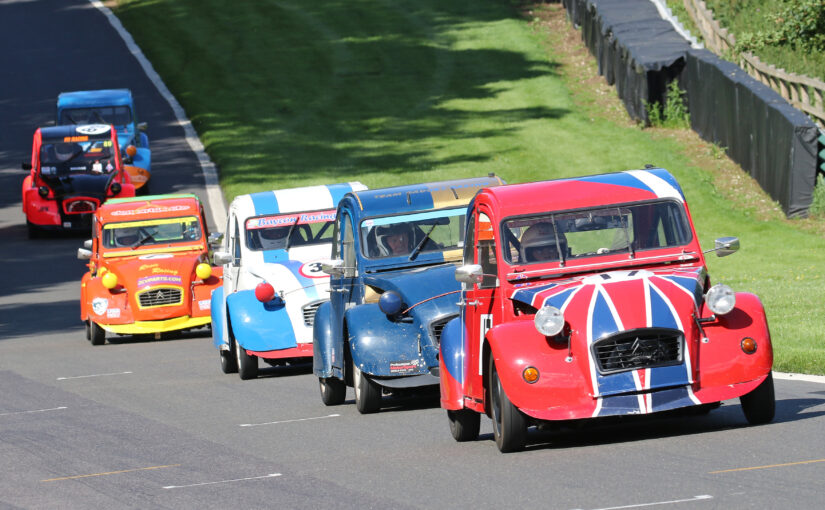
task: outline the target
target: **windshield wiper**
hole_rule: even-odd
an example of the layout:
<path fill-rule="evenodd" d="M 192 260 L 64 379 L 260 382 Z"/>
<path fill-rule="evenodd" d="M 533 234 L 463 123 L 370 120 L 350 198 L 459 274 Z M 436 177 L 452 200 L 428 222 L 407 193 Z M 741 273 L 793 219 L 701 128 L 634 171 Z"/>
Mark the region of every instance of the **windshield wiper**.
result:
<path fill-rule="evenodd" d="M 296 222 L 291 225 L 289 230 L 286 236 L 286 241 L 284 249 L 287 250 L 289 249 L 291 242 L 291 236 L 296 227 L 298 223 L 297 219 L 296 218 Z"/>
<path fill-rule="evenodd" d="M 635 252 L 630 241 L 628 229 L 625 217 L 622 215 L 621 210 L 617 207 L 617 212 L 621 221 L 622 225 L 630 256 L 630 258 L 635 258 Z"/>
<path fill-rule="evenodd" d="M 69 113 L 65 113 L 65 117 L 73 124 L 77 125 L 78 123 Z"/>
<path fill-rule="evenodd" d="M 429 237 L 432 232 L 437 225 L 437 223 L 433 223 L 431 227 L 424 235 L 422 239 L 413 250 L 407 259 L 410 261 L 414 260 L 421 249 L 426 242 L 430 239 Z"/>
<path fill-rule="evenodd" d="M 99 120 L 101 124 L 108 124 L 108 123 L 101 115 L 97 110 L 93 110 L 93 115 Z"/>
<path fill-rule="evenodd" d="M 144 233 L 146 237 L 144 237 L 137 242 L 132 248 L 133 250 L 143 245 L 150 240 L 152 241 L 156 241 L 153 236 L 153 233 L 149 233 L 149 232 L 142 229 L 140 231 Z"/>

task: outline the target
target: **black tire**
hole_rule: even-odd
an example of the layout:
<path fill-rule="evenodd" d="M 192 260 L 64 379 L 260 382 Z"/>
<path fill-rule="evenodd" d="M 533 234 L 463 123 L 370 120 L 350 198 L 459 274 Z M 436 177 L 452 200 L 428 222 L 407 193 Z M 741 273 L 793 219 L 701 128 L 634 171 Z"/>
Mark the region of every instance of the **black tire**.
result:
<path fill-rule="evenodd" d="M 474 441 L 478 439 L 480 428 L 480 414 L 470 409 L 463 409 L 459 410 L 448 410 L 447 412 L 450 425 L 450 430 L 453 437 L 457 442 Z"/>
<path fill-rule="evenodd" d="M 381 404 L 382 392 L 381 386 L 374 382 L 369 377 L 365 375 L 353 364 L 353 384 L 355 391 L 355 395 L 356 407 L 361 414 L 367 414 L 377 412 L 380 408 Z"/>
<path fill-rule="evenodd" d="M 775 415 L 775 394 L 772 373 L 769 373 L 766 379 L 756 388 L 749 393 L 740 397 L 740 402 L 747 421 L 752 425 L 758 425 L 768 423 L 772 421 Z"/>
<path fill-rule="evenodd" d="M 27 231 L 28 239 L 39 239 L 43 237 L 43 232 L 40 228 L 33 224 L 27 221 Z"/>
<path fill-rule="evenodd" d="M 247 380 L 256 378 L 258 373 L 258 359 L 256 356 L 250 355 L 241 347 L 237 341 L 235 343 L 235 349 L 238 372 L 240 379 Z"/>
<path fill-rule="evenodd" d="M 523 449 L 526 441 L 527 431 L 527 423 L 524 416 L 510 401 L 501 385 L 493 358 L 491 355 L 490 357 L 488 374 L 489 378 L 490 408 L 493 425 L 494 438 L 499 450 L 503 453 L 518 451 Z"/>
<path fill-rule="evenodd" d="M 230 374 L 238 372 L 238 365 L 237 360 L 234 354 L 231 350 L 219 350 L 220 357 L 220 361 L 221 369 L 224 374 Z"/>
<path fill-rule="evenodd" d="M 90 338 L 91 344 L 95 346 L 102 345 L 105 343 L 105 330 L 93 321 L 90 321 Z"/>
<path fill-rule="evenodd" d="M 319 384 L 321 396 L 323 403 L 328 406 L 339 405 L 344 402 L 346 395 L 346 384 L 338 378 L 333 377 L 331 378 L 319 378 Z"/>
<path fill-rule="evenodd" d="M 91 342 L 91 329 L 90 322 L 91 321 L 87 320 L 85 322 L 84 320 L 85 327 L 85 331 L 86 339 Z"/>

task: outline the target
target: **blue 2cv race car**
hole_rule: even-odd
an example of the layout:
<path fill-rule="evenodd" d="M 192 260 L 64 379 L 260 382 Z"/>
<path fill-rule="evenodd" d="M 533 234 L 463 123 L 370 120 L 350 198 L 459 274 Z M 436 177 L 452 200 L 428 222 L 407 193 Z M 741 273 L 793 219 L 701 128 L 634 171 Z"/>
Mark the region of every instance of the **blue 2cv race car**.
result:
<path fill-rule="evenodd" d="M 223 266 L 223 284 L 212 293 L 211 304 L 213 343 L 220 353 L 221 368 L 224 373 L 238 373 L 242 380 L 258 377 L 258 358 L 272 365 L 303 359 L 307 362 L 312 356 L 312 328 L 315 313 L 321 303 L 328 301 L 329 276 L 321 271 L 321 261 L 330 255 L 336 204 L 347 192 L 365 189 L 359 182 L 342 184 L 322 185 L 262 192 L 238 196 L 230 203 L 226 228 L 221 245 L 214 254 L 214 262 Z"/>
<path fill-rule="evenodd" d="M 125 171 L 129 174 L 132 184 L 145 195 L 148 191 L 148 182 L 151 176 L 151 152 L 149 146 L 149 139 L 146 133 L 147 126 L 145 122 L 138 124 L 132 92 L 128 89 L 106 89 L 66 92 L 59 94 L 57 101 L 57 125 L 97 124 L 114 124 L 118 139 L 118 144 L 122 152 Z"/>
<path fill-rule="evenodd" d="M 458 314 L 458 284 L 454 277 L 455 265 L 461 258 L 467 204 L 480 188 L 503 184 L 497 176 L 412 185 L 349 193 L 343 197 L 338 206 L 331 260 L 324 263 L 323 270 L 330 275 L 330 301 L 321 305 L 315 315 L 313 371 L 319 379 L 322 401 L 327 405 L 341 404 L 345 399 L 347 386 L 354 386 L 356 407 L 361 414 L 380 410 L 384 392 L 438 385 L 438 358 L 440 333 L 445 323 Z"/>

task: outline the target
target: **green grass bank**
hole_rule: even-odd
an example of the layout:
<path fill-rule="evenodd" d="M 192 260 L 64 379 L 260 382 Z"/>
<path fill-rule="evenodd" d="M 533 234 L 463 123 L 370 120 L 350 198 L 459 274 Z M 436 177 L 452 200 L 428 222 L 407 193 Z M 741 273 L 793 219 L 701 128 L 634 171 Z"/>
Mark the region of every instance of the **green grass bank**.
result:
<path fill-rule="evenodd" d="M 818 311 L 825 303 L 825 270 L 822 263 L 825 237 L 783 219 L 763 220 L 751 206 L 738 204 L 717 187 L 713 170 L 693 164 L 678 141 L 600 116 L 597 108 L 583 106 L 576 95 L 584 85 L 566 79 L 560 56 L 541 24 L 522 15 L 524 5 L 504 0 L 361 0 L 304 0 L 115 0 L 114 10 L 186 110 L 220 172 L 225 197 L 263 190 L 358 179 L 371 187 L 484 175 L 493 171 L 511 183 L 639 168 L 649 163 L 670 169 L 684 187 L 702 244 L 710 248 L 714 238 L 732 234 L 741 237 L 742 251 L 729 257 L 709 260 L 713 280 L 760 295 L 765 304 L 773 336 L 777 370 L 825 374 L 825 331 Z M 539 4 L 537 11 L 559 8 Z"/>

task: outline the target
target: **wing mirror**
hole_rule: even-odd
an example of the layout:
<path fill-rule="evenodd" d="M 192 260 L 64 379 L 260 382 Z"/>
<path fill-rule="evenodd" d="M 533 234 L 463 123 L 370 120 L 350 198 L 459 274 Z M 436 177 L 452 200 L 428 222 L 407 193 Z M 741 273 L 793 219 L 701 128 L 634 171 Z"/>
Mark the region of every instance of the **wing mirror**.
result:
<path fill-rule="evenodd" d="M 724 237 L 715 239 L 715 246 L 712 250 L 707 250 L 703 253 L 707 253 L 714 251 L 718 257 L 723 257 L 734 253 L 739 250 L 740 246 L 739 238 L 735 237 Z"/>
<path fill-rule="evenodd" d="M 213 254 L 213 261 L 215 265 L 224 265 L 231 264 L 233 260 L 232 254 L 222 251 L 215 251 Z"/>
<path fill-rule="evenodd" d="M 83 248 L 87 249 L 88 250 L 92 250 L 93 246 L 93 241 L 92 239 L 88 239 L 83 242 Z"/>
<path fill-rule="evenodd" d="M 208 243 L 210 247 L 215 248 L 219 247 L 223 240 L 223 233 L 217 232 L 211 232 L 208 237 Z"/>
<path fill-rule="evenodd" d="M 148 128 L 148 123 L 146 122 L 139 122 L 136 127 L 140 131 L 146 131 Z"/>
<path fill-rule="evenodd" d="M 342 276 L 344 272 L 344 264 L 343 260 L 339 259 L 332 259 L 334 260 L 323 261 L 321 264 L 321 271 L 332 276 Z"/>
<path fill-rule="evenodd" d="M 78 248 L 77 254 L 77 258 L 80 260 L 90 260 L 92 255 L 92 251 L 88 249 L 82 248 Z"/>
<path fill-rule="evenodd" d="M 464 265 L 457 268 L 455 274 L 455 279 L 460 282 L 470 284 L 477 284 L 482 282 L 483 278 L 483 273 L 481 265 L 475 264 L 467 264 L 469 265 Z"/>

